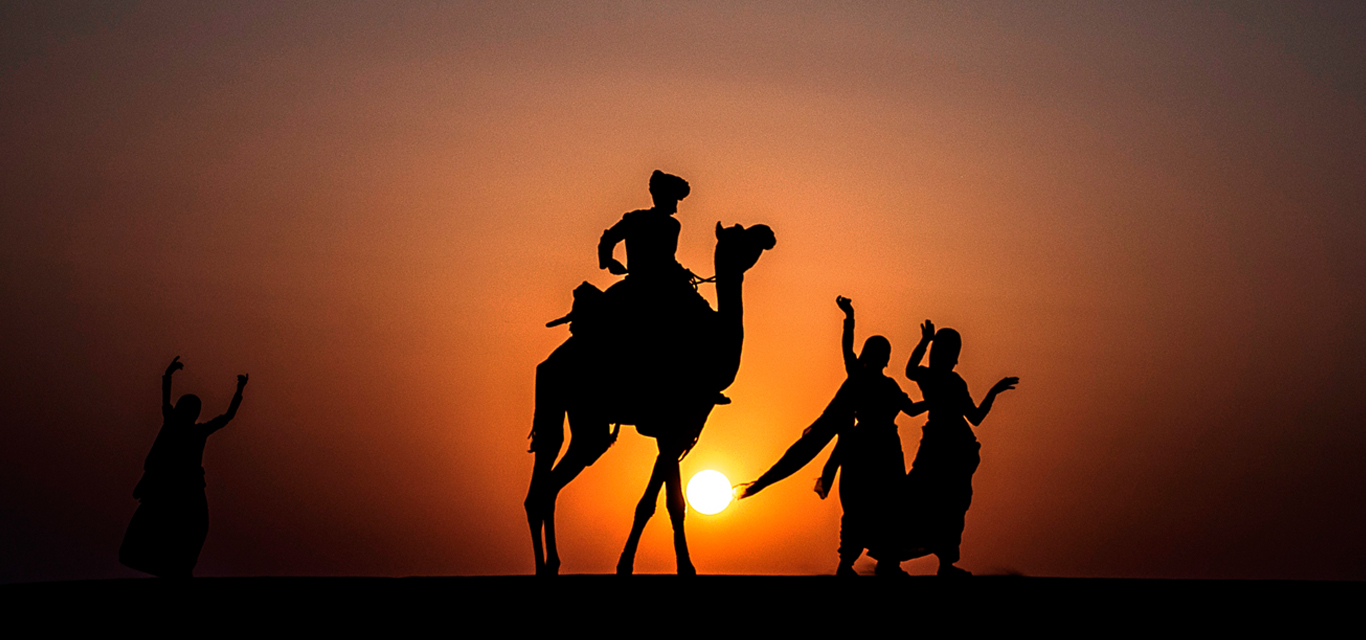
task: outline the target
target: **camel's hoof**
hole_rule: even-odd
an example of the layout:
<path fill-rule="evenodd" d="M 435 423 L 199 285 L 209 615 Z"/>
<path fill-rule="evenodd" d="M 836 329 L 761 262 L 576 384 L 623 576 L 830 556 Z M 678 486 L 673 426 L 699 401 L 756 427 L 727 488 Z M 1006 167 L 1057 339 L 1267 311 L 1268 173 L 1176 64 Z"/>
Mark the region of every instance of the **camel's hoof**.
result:
<path fill-rule="evenodd" d="M 677 574 L 681 576 L 694 576 L 698 574 L 694 566 L 689 561 L 688 563 L 679 565 L 678 567 Z"/>
<path fill-rule="evenodd" d="M 623 554 L 616 566 L 616 575 L 632 575 L 633 573 L 634 556 L 629 557 Z"/>
<path fill-rule="evenodd" d="M 899 563 L 885 562 L 878 562 L 875 568 L 875 576 L 907 577 L 910 575 L 900 567 Z"/>
<path fill-rule="evenodd" d="M 972 573 L 968 571 L 952 565 L 941 565 L 937 572 L 938 576 L 957 579 L 971 577 Z"/>

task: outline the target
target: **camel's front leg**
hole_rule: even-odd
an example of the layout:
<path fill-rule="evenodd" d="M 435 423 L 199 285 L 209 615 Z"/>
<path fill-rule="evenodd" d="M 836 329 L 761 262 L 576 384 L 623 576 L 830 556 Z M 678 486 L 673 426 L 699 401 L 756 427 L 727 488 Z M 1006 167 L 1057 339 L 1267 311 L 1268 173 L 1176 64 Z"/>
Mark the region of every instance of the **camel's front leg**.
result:
<path fill-rule="evenodd" d="M 661 455 L 657 459 L 644 495 L 636 507 L 633 525 L 628 540 L 617 565 L 616 571 L 617 575 L 630 575 L 633 571 L 634 559 L 643 530 L 647 522 L 654 515 L 659 492 L 666 479 L 666 459 Z"/>
<path fill-rule="evenodd" d="M 669 458 L 671 463 L 666 471 L 665 483 L 666 487 L 666 503 L 673 530 L 677 567 L 677 574 L 682 575 L 696 575 L 696 571 L 691 561 L 686 540 L 684 526 L 684 519 L 686 512 L 686 503 L 684 497 L 680 471 L 677 455 Z M 660 461 L 665 461 L 665 456 L 661 454 Z"/>

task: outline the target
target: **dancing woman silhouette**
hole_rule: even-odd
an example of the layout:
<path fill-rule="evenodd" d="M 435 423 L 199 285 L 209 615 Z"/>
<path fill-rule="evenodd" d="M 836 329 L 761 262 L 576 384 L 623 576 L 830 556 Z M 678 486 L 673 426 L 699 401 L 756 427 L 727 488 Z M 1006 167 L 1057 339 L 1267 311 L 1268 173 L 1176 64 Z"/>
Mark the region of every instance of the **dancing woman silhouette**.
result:
<path fill-rule="evenodd" d="M 916 544 L 939 558 L 938 574 L 944 576 L 965 576 L 971 573 L 953 565 L 960 559 L 959 549 L 972 494 L 971 479 L 980 462 L 980 446 L 969 424 L 980 425 L 1000 393 L 1015 388 L 1019 381 L 1017 377 L 1005 377 L 992 387 L 980 405 L 974 403 L 964 380 L 954 370 L 961 352 L 962 342 L 960 334 L 953 329 L 943 328 L 936 331 L 932 321 L 926 320 L 922 327 L 922 338 L 911 354 L 905 373 L 921 390 L 929 416 L 908 480 L 908 495 L 911 508 L 910 518 Z M 929 367 L 919 366 L 930 342 L 934 342 Z"/>
<path fill-rule="evenodd" d="M 240 405 L 248 375 L 237 375 L 237 387 L 227 412 L 205 423 L 195 423 L 201 411 L 201 400 L 193 394 L 183 395 L 173 407 L 170 402 L 173 372 L 183 368 L 177 356 L 167 368 L 162 382 L 162 411 L 164 422 L 145 461 L 143 474 L 132 495 L 141 502 L 129 525 L 119 553 L 120 562 L 128 567 L 161 577 L 190 577 L 207 536 L 208 514 L 202 458 L 208 436 L 227 425 L 234 417 Z"/>
<path fill-rule="evenodd" d="M 827 469 L 829 476 L 817 481 L 816 492 L 824 499 L 837 469 L 843 469 L 838 492 L 844 512 L 841 521 L 838 575 L 857 576 L 852 565 L 865 550 L 878 561 L 875 572 L 880 575 L 901 574 L 893 527 L 905 477 L 904 459 L 895 419 L 900 412 L 916 416 L 925 410 L 923 403 L 912 402 L 895 381 L 883 374 L 890 356 L 891 342 L 879 335 L 868 337 L 859 356 L 853 355 L 854 311 L 850 300 L 839 296 L 836 303 L 845 313 L 841 344 L 848 377 L 822 414 L 769 470 L 743 488 L 741 498 L 752 496 L 805 466 L 835 437 L 840 438 Z"/>

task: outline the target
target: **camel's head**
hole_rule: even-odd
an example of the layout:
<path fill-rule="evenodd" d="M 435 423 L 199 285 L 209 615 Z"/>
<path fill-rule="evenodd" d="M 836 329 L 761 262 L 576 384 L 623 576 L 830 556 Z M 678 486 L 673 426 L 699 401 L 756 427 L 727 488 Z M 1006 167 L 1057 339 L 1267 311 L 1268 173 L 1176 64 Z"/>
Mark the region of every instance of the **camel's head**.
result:
<path fill-rule="evenodd" d="M 725 274 L 742 274 L 754 265 L 764 250 L 772 249 L 776 244 L 776 237 L 769 226 L 761 224 L 746 228 L 739 224 L 724 228 L 718 221 L 716 228 L 717 245 L 714 258 L 715 272 L 718 276 Z"/>

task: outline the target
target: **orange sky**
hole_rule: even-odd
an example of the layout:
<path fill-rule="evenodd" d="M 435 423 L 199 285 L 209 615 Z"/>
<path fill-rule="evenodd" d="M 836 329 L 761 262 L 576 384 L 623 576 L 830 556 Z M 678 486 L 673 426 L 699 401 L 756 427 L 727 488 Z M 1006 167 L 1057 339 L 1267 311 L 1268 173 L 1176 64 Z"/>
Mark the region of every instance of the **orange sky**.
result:
<path fill-rule="evenodd" d="M 1247 2 L 1205 6 L 813 5 L 719 3 L 501 6 L 235 3 L 217 9 L 174 5 L 0 7 L 0 272 L 4 424 L 0 460 L 0 581 L 127 576 L 114 552 L 136 504 L 130 495 L 158 426 L 159 374 L 174 355 L 186 362 L 175 392 L 201 394 L 208 414 L 227 406 L 235 373 L 252 374 L 237 421 L 210 440 L 205 458 L 212 524 L 199 575 L 528 574 L 533 567 L 523 511 L 535 365 L 569 334 L 542 324 L 567 312 L 575 284 L 614 281 L 596 266 L 596 240 L 623 212 L 650 205 L 645 182 L 656 167 L 688 178 L 679 260 L 710 276 L 714 222 L 772 225 L 779 241 L 745 279 L 746 345 L 740 373 L 682 470 L 719 469 L 737 483 L 763 472 L 819 412 L 842 380 L 836 294 L 854 298 L 862 337 L 889 336 L 898 380 L 923 318 L 963 332 L 961 373 L 978 399 L 1002 375 L 1022 378 L 977 431 L 984 448 L 961 563 L 971 571 L 1080 576 L 1366 579 L 1361 379 L 1366 265 L 1366 64 L 1358 42 L 1366 17 L 1359 5 L 1302 7 Z M 830 573 L 835 566 L 840 505 L 810 492 L 815 465 L 751 501 L 688 522 L 694 560 L 702 573 Z M 653 458 L 653 443 L 631 431 L 561 496 L 559 530 L 566 573 L 612 571 Z M 644 535 L 637 570 L 674 569 L 663 509 Z M 901 417 L 901 438 L 909 461 L 924 420 Z"/>

